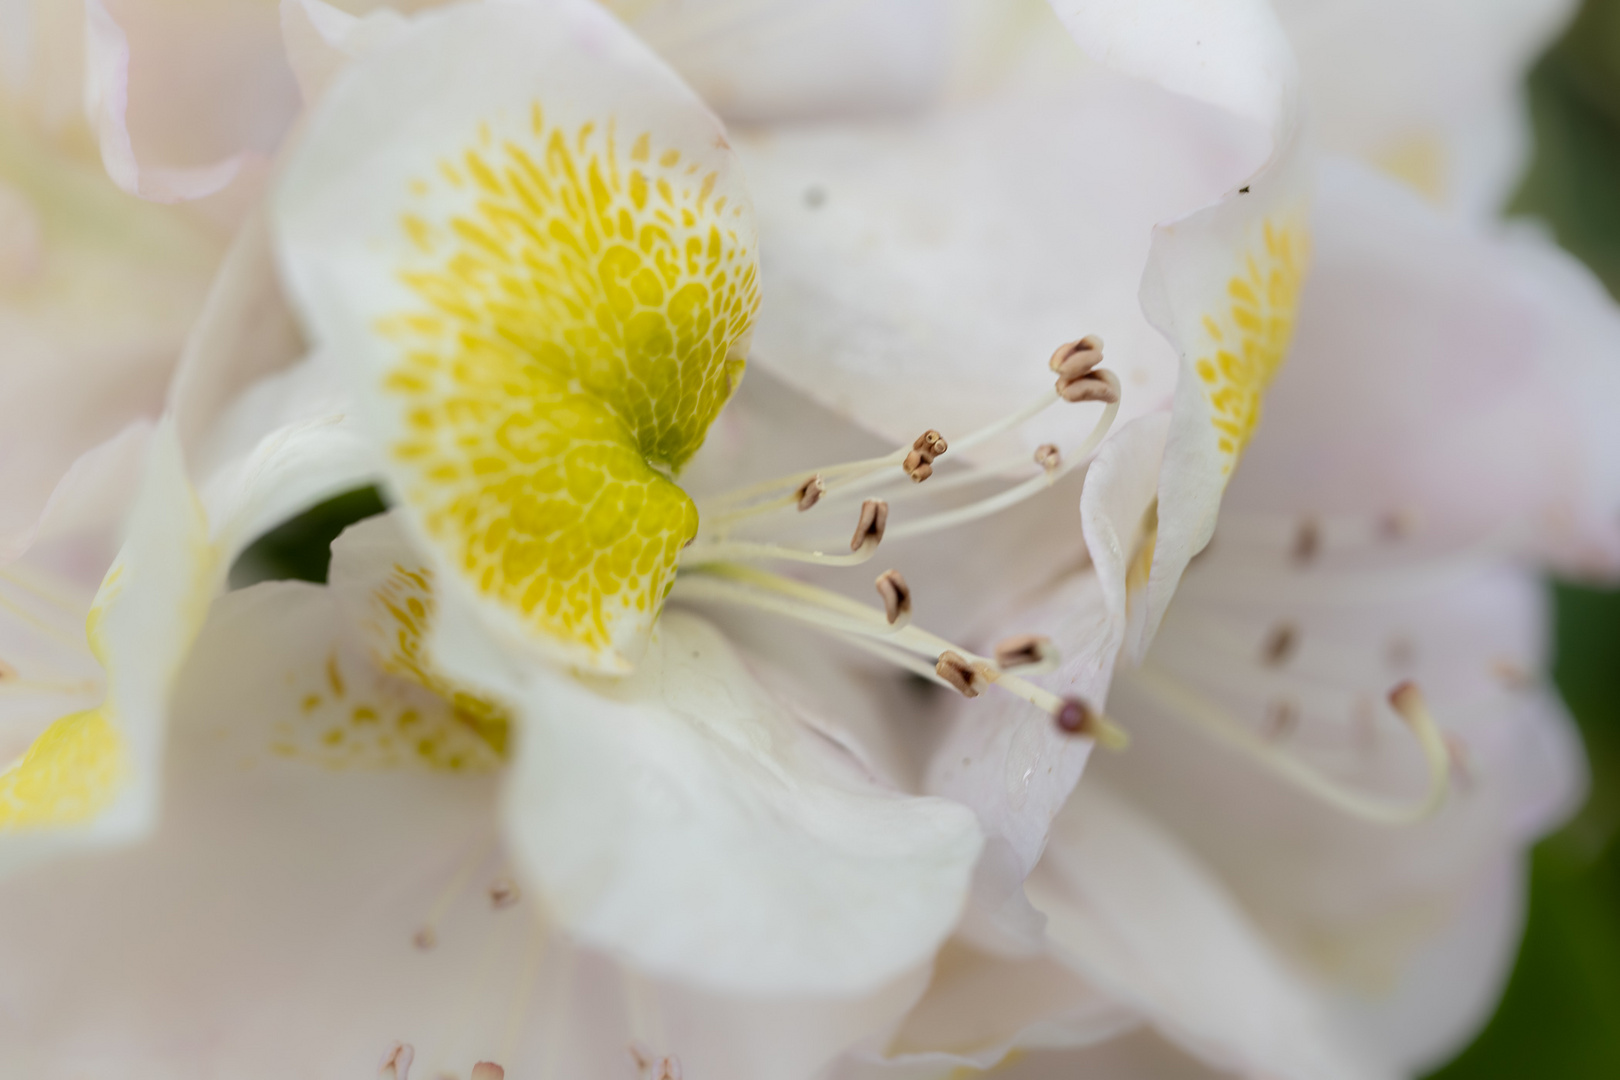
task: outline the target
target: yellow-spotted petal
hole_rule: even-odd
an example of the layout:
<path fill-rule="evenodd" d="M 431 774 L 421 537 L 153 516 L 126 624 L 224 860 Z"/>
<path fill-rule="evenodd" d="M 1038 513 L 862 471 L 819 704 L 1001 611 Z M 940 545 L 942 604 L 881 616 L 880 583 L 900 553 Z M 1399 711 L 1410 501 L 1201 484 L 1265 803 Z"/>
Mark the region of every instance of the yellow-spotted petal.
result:
<path fill-rule="evenodd" d="M 1177 347 L 1182 365 L 1160 479 L 1156 534 L 1152 536 L 1145 636 L 1132 647 L 1141 648 L 1153 633 L 1186 564 L 1210 539 L 1224 489 L 1262 417 L 1264 394 L 1286 359 L 1292 340 L 1299 295 L 1309 263 L 1310 166 L 1297 133 L 1288 137 L 1267 167 L 1224 201 L 1157 230 L 1141 299 L 1149 318 Z"/>
<path fill-rule="evenodd" d="M 161 756 L 171 688 L 207 610 L 222 564 L 208 538 L 205 516 L 186 478 L 174 427 L 164 423 L 154 434 L 128 526 L 128 539 L 98 591 L 86 623 L 85 646 L 105 673 L 105 695 L 95 707 L 70 711 L 43 728 L 23 755 L 0 773 L 0 870 L 65 844 L 133 838 L 150 826 L 157 802 L 157 764 Z"/>
<path fill-rule="evenodd" d="M 278 233 L 295 295 L 315 335 L 345 366 L 386 457 L 387 472 L 413 532 L 426 541 L 448 585 L 471 595 L 502 632 L 568 661 L 600 670 L 623 670 L 638 653 L 671 582 L 680 549 L 697 531 L 697 509 L 671 478 L 697 449 L 740 378 L 758 296 L 753 219 L 721 127 L 675 76 L 597 5 L 578 2 L 468 7 L 423 16 L 386 47 L 358 62 L 324 100 L 278 194 Z"/>

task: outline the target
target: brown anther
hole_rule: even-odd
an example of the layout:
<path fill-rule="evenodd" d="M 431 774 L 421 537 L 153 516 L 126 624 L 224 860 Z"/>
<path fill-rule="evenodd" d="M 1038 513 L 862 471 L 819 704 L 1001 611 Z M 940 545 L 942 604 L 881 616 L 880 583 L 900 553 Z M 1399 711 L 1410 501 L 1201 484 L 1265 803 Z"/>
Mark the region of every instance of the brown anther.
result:
<path fill-rule="evenodd" d="M 1097 726 L 1096 715 L 1085 702 L 1078 698 L 1065 698 L 1054 718 L 1057 727 L 1064 733 L 1074 735 L 1094 735 Z"/>
<path fill-rule="evenodd" d="M 1061 375 L 1067 372 L 1077 377 L 1097 366 L 1103 359 L 1103 343 L 1101 338 L 1096 335 L 1087 335 L 1079 339 L 1063 344 L 1056 349 L 1049 360 L 1049 366 L 1052 371 Z"/>
<path fill-rule="evenodd" d="M 1062 399 L 1071 403 L 1099 401 L 1111 404 L 1119 401 L 1122 388 L 1116 375 L 1107 369 L 1096 369 L 1074 377 L 1059 376 L 1055 389 Z"/>
<path fill-rule="evenodd" d="M 1416 726 L 1415 717 L 1425 710 L 1424 698 L 1416 683 L 1406 679 L 1394 687 L 1388 695 L 1390 705 L 1409 725 Z"/>
<path fill-rule="evenodd" d="M 971 662 L 955 651 L 947 650 L 938 657 L 935 668 L 936 674 L 966 697 L 971 698 L 976 697 L 988 681 L 979 665 Z"/>
<path fill-rule="evenodd" d="M 1050 639 L 1037 634 L 1021 634 L 1006 639 L 996 644 L 993 654 L 997 666 L 1004 669 L 1040 664 L 1049 659 L 1053 653 Z"/>
<path fill-rule="evenodd" d="M 1307 564 L 1314 560 L 1321 547 L 1321 531 L 1318 522 L 1313 517 L 1304 517 L 1298 524 L 1292 548 L 1292 557 L 1297 564 Z"/>
<path fill-rule="evenodd" d="M 1521 690 L 1533 685 L 1534 680 L 1530 671 L 1510 658 L 1499 657 L 1490 662 L 1490 672 L 1502 685 L 1511 690 Z"/>
<path fill-rule="evenodd" d="M 1474 777 L 1467 745 L 1457 734 L 1448 732 L 1444 736 L 1444 740 L 1449 766 L 1460 787 L 1466 790 L 1472 788 Z"/>
<path fill-rule="evenodd" d="M 1274 667 L 1282 665 L 1293 654 L 1298 642 L 1298 630 L 1293 624 L 1284 622 L 1277 625 L 1270 632 L 1262 646 L 1261 661 L 1264 665 Z"/>
<path fill-rule="evenodd" d="M 1056 472 L 1060 468 L 1062 461 L 1061 450 L 1055 444 L 1047 443 L 1040 446 L 1034 451 L 1034 461 L 1049 474 Z"/>
<path fill-rule="evenodd" d="M 521 898 L 521 892 L 517 884 L 511 878 L 503 877 L 491 884 L 488 894 L 493 908 L 502 909 L 515 905 Z"/>
<path fill-rule="evenodd" d="M 379 1067 L 378 1080 L 408 1080 L 410 1068 L 414 1059 L 414 1048 L 409 1043 L 395 1043 L 385 1055 Z"/>
<path fill-rule="evenodd" d="M 906 473 L 914 482 L 921 483 L 933 474 L 930 462 L 925 459 L 920 451 L 912 450 L 903 461 L 903 468 Z"/>
<path fill-rule="evenodd" d="M 867 499 L 863 501 L 858 522 L 851 541 L 851 551 L 857 551 L 869 544 L 874 547 L 881 542 L 886 526 L 888 511 L 888 505 L 886 501 L 878 499 Z"/>
<path fill-rule="evenodd" d="M 474 1065 L 471 1075 L 470 1080 L 505 1080 L 505 1071 L 503 1067 L 495 1063 L 484 1061 Z"/>
<path fill-rule="evenodd" d="M 427 951 L 435 947 L 437 943 L 436 932 L 430 927 L 422 927 L 413 937 L 413 944 L 420 950 Z"/>
<path fill-rule="evenodd" d="M 938 430 L 928 429 L 914 441 L 912 450 L 906 455 L 903 464 L 904 471 L 916 482 L 921 482 L 932 475 L 932 462 L 947 450 L 948 444 Z"/>
<path fill-rule="evenodd" d="M 909 615 L 912 609 L 911 592 L 907 583 L 897 570 L 889 569 L 879 575 L 875 582 L 875 587 L 884 604 L 888 624 L 893 625 L 902 615 Z"/>
<path fill-rule="evenodd" d="M 1271 702 L 1267 712 L 1265 736 L 1268 740 L 1277 741 L 1285 738 L 1297 728 L 1299 720 L 1299 708 L 1294 702 L 1284 699 Z"/>
<path fill-rule="evenodd" d="M 826 491 L 826 484 L 818 473 L 805 481 L 796 491 L 797 503 L 797 509 L 802 512 L 806 511 L 815 505 Z"/>
<path fill-rule="evenodd" d="M 913 449 L 923 454 L 925 460 L 930 462 L 935 458 L 945 453 L 948 448 L 948 444 L 940 432 L 930 428 L 921 435 L 914 441 Z"/>

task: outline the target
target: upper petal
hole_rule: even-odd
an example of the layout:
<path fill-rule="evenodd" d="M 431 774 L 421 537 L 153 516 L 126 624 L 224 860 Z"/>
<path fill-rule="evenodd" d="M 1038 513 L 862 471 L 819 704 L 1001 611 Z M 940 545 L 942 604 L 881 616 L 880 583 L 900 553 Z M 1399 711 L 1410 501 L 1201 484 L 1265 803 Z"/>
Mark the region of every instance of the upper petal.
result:
<path fill-rule="evenodd" d="M 696 508 L 663 472 L 688 460 L 740 376 L 756 299 L 752 218 L 718 123 L 668 69 L 595 4 L 566 0 L 546 4 L 466 6 L 427 15 L 351 65 L 322 101 L 275 198 L 277 229 L 291 289 L 317 341 L 344 366 L 411 525 L 436 555 L 448 588 L 461 590 L 513 643 L 595 668 L 622 671 L 636 654 L 668 587 L 679 547 L 696 532 Z"/>

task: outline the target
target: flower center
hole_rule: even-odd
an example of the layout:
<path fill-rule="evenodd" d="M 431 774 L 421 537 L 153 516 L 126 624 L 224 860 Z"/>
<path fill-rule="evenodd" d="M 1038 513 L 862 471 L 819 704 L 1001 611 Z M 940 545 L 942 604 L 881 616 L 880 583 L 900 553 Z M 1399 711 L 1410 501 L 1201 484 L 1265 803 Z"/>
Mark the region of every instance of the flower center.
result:
<path fill-rule="evenodd" d="M 745 561 L 777 559 L 828 566 L 850 566 L 869 560 L 885 537 L 926 535 L 994 515 L 1047 490 L 1063 476 L 1088 461 L 1117 416 L 1120 389 L 1117 378 L 1102 366 L 1102 342 L 1090 335 L 1060 347 L 1049 362 L 1057 378 L 1055 388 L 1009 416 L 954 441 L 931 429 L 910 443 L 882 456 L 793 473 L 704 500 L 699 534 L 682 553 L 672 598 L 747 606 L 800 621 L 971 699 L 993 684 L 1036 705 L 1067 732 L 1093 736 L 1112 748 L 1125 745 L 1125 733 L 1084 701 L 1056 696 L 1023 676 L 1057 665 L 1051 642 L 1026 635 L 1003 643 L 987 658 L 911 624 L 911 591 L 897 570 L 886 570 L 873 584 L 884 606 L 881 611 L 817 586 L 743 565 Z M 967 451 L 1017 427 L 1055 404 L 1097 401 L 1105 406 L 1088 436 L 1066 449 L 1044 444 L 1033 455 L 970 466 L 927 484 L 927 492 L 994 484 L 1001 489 L 954 508 L 891 521 L 891 503 L 908 503 L 934 474 L 934 464 L 950 450 Z M 760 540 L 747 536 L 753 528 L 801 524 L 809 528 L 861 498 L 848 553 Z M 1034 475 L 1009 481 L 1006 477 L 1020 466 Z"/>

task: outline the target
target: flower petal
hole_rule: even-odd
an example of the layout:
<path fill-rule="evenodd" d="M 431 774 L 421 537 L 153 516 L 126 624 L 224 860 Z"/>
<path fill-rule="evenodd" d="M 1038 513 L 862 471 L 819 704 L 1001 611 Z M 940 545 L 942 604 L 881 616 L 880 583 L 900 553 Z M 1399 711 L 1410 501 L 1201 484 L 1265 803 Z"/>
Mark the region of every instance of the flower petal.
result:
<path fill-rule="evenodd" d="M 624 681 L 588 683 L 536 671 L 508 804 L 508 825 L 522 863 L 559 919 L 584 941 L 620 952 L 638 967 L 706 987 L 766 995 L 863 993 L 926 961 L 959 916 L 981 839 L 970 812 L 944 800 L 902 796 L 874 785 L 856 761 L 795 718 L 788 704 L 767 694 L 720 633 L 695 616 L 671 610 L 660 620 L 644 662 Z"/>
<path fill-rule="evenodd" d="M 1148 1014 L 1162 1034 L 1210 1065 L 1242 1073 L 1295 1078 L 1372 1077 L 1349 1046 L 1340 1044 L 1310 986 L 1287 969 L 1216 881 L 1148 819 L 1099 784 L 1089 782 L 1079 789 L 1059 819 L 1046 855 L 1027 886 L 1033 903 L 1046 914 L 1055 954 L 1111 996 Z"/>
<path fill-rule="evenodd" d="M 803 4 L 793 0 L 651 0 L 622 0 L 608 4 L 729 122 L 753 123 L 906 110 L 927 102 L 943 85 L 950 57 L 952 7 L 927 0 L 873 0 L 856 5 Z"/>
<path fill-rule="evenodd" d="M 1409 1070 L 1457 1046 L 1489 1006 L 1478 980 L 1501 977 L 1490 959 L 1508 948 L 1517 927 L 1509 907 L 1475 925 L 1469 952 L 1478 966 L 1432 961 L 1455 923 L 1515 854 L 1568 813 L 1582 787 L 1581 756 L 1571 723 L 1553 699 L 1528 681 L 1541 664 L 1545 600 L 1538 582 L 1523 570 L 1478 559 L 1405 566 L 1405 574 L 1323 556 L 1328 565 L 1303 573 L 1285 552 L 1263 554 L 1218 536 L 1209 556 L 1190 574 L 1144 666 L 1115 678 L 1111 709 L 1133 734 L 1131 752 L 1094 761 L 1092 775 L 1119 790 L 1194 848 L 1272 943 L 1320 982 L 1369 1002 L 1357 1008 L 1370 1033 L 1358 1043 L 1392 1069 Z M 1285 784 L 1239 753 L 1212 741 L 1153 692 L 1166 676 L 1339 781 L 1388 798 L 1418 800 L 1425 770 L 1403 726 L 1377 703 L 1396 680 L 1415 679 L 1444 730 L 1453 757 L 1450 795 L 1433 818 L 1401 829 L 1364 821 Z M 1385 1012 L 1392 995 L 1450 978 L 1423 1032 L 1406 1031 Z M 1269 568 L 1269 586 L 1255 571 Z M 1373 1037 L 1382 1024 L 1388 1043 Z"/>
<path fill-rule="evenodd" d="M 103 162 L 111 179 L 125 192 L 158 202 L 175 202 L 200 198 L 221 190 L 235 179 L 247 156 L 239 152 L 206 165 L 180 168 L 143 168 L 138 164 L 126 120 L 129 92 L 130 47 L 125 32 L 108 12 L 101 0 L 85 0 L 86 24 L 86 104 L 98 136 Z"/>
<path fill-rule="evenodd" d="M 363 650 L 349 649 L 343 613 L 328 589 L 280 581 L 229 594 L 217 603 L 183 676 L 166 761 L 162 818 L 149 843 L 54 864 L 0 883 L 0 1072 L 47 1080 L 113 1073 L 127 1080 L 159 1080 L 198 1070 L 217 1076 L 374 1077 L 379 1060 L 400 1040 L 413 1046 L 415 1075 L 437 1076 L 485 1059 L 502 1063 L 510 1075 L 613 1076 L 626 1067 L 626 1044 L 635 1037 L 715 1080 L 805 1080 L 834 1050 L 891 1021 L 921 989 L 914 978 L 864 998 L 834 1001 L 723 998 L 657 983 L 573 944 L 515 882 L 498 834 L 498 776 L 488 771 L 435 767 L 413 752 L 388 760 L 352 713 L 370 707 L 381 722 L 403 708 L 430 708 L 425 693 L 372 667 Z M 318 737 L 336 722 L 356 749 L 345 755 Z M 338 702 L 328 669 L 335 655 L 344 690 Z M 306 710 L 302 700 L 313 691 L 324 701 Z"/>
<path fill-rule="evenodd" d="M 1603 404 L 1620 394 L 1620 367 L 1612 362 L 1620 341 L 1620 313 L 1591 275 L 1547 241 L 1526 235 L 1486 237 L 1447 220 L 1399 186 L 1366 169 L 1339 162 L 1323 171 L 1317 226 L 1321 269 L 1305 291 L 1295 358 L 1276 384 L 1276 410 L 1235 481 L 1230 500 L 1248 512 L 1296 520 L 1306 510 L 1323 521 L 1360 519 L 1371 534 L 1380 522 L 1433 548 L 1486 542 L 1555 559 L 1567 571 L 1606 572 L 1620 565 L 1620 458 Z"/>
<path fill-rule="evenodd" d="M 661 471 L 685 464 L 740 376 L 756 298 L 752 219 L 720 127 L 691 92 L 607 14 L 584 0 L 541 4 L 468 6 L 425 15 L 387 44 L 356 61 L 321 103 L 276 196 L 277 227 L 290 285 L 320 346 L 343 363 L 412 527 L 435 554 L 447 588 L 459 590 L 517 647 L 601 670 L 627 669 L 657 614 L 680 548 L 697 530 L 693 503 Z"/>
<path fill-rule="evenodd" d="M 1521 85 L 1529 68 L 1562 29 L 1577 6 L 1572 0 L 1521 0 L 1483 5 L 1465 0 L 1280 0 L 1277 11 L 1297 52 L 1314 129 L 1326 148 L 1374 162 L 1440 205 L 1480 217 L 1497 214 L 1518 179 L 1531 147 Z M 1377 55 L 1376 71 L 1369 68 L 1367 57 Z"/>
<path fill-rule="evenodd" d="M 129 525 L 129 537 L 99 589 L 87 623 L 88 646 L 107 673 L 106 697 L 99 705 L 55 719 L 37 735 L 24 755 L 0 774 L 0 869 L 10 871 L 22 862 L 75 845 L 126 841 L 150 828 L 157 801 L 156 769 L 161 758 L 171 685 L 202 621 L 218 572 L 207 542 L 205 519 L 185 477 L 175 432 L 166 425 L 154 435 Z"/>
<path fill-rule="evenodd" d="M 1247 176 L 1257 155 L 1252 133 L 1217 111 L 1106 73 L 1092 72 L 1048 88 L 892 120 L 784 126 L 736 135 L 760 219 L 765 305 L 755 334 L 754 360 L 808 395 L 898 444 L 931 427 L 953 438 L 1015 412 L 1053 384 L 1046 360 L 1057 345 L 1091 331 L 1105 338 L 1109 362 L 1123 381 L 1122 418 L 1164 406 L 1177 379 L 1174 353 L 1144 318 L 1137 295 L 1154 224 L 1209 202 Z M 1078 443 L 1096 420 L 1095 406 L 1056 407 L 985 453 Z"/>

